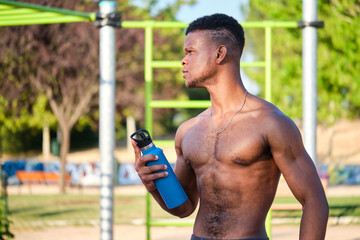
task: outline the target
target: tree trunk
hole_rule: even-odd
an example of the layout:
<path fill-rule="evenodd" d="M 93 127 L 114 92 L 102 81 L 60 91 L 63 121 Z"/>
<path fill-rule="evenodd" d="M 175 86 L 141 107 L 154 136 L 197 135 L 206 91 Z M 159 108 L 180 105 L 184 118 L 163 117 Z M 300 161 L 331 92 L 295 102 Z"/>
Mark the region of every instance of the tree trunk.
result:
<path fill-rule="evenodd" d="M 50 159 L 50 132 L 48 123 L 44 123 L 43 128 L 43 133 L 42 146 L 43 160 L 46 161 Z"/>
<path fill-rule="evenodd" d="M 69 151 L 70 147 L 70 132 L 71 128 L 67 126 L 65 125 L 67 124 L 60 124 L 61 129 L 62 133 L 62 138 L 60 152 L 61 169 L 60 172 L 60 183 L 59 185 L 60 189 L 60 193 L 66 193 L 66 187 L 65 189 L 66 183 L 66 166 L 67 160 L 66 162 L 67 155 Z"/>

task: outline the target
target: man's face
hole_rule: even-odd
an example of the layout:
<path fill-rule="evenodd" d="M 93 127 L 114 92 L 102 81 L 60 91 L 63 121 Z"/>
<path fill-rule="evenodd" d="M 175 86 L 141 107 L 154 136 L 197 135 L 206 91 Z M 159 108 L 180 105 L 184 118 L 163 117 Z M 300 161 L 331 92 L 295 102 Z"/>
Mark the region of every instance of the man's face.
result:
<path fill-rule="evenodd" d="M 206 35 L 206 31 L 195 31 L 188 34 L 185 40 L 184 47 L 184 52 L 186 56 L 182 60 L 183 70 L 183 78 L 185 79 L 185 83 L 186 87 L 191 88 L 200 88 L 205 86 L 204 84 L 212 77 L 216 74 L 216 67 L 215 63 L 216 57 L 216 48 L 211 44 Z"/>

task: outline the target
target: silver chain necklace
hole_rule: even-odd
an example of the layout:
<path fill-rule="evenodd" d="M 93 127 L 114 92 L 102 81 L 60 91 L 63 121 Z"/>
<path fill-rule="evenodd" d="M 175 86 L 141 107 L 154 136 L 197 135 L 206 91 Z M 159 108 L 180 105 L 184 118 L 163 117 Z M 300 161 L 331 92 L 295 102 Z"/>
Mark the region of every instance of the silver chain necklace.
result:
<path fill-rule="evenodd" d="M 245 104 L 248 91 L 246 90 L 243 103 L 240 109 L 234 113 L 227 124 L 221 131 L 217 132 L 215 129 L 213 125 L 212 118 L 212 109 L 210 115 L 210 120 L 211 126 L 216 135 L 220 134 L 222 132 L 228 127 L 232 120 L 234 116 L 242 110 Z"/>

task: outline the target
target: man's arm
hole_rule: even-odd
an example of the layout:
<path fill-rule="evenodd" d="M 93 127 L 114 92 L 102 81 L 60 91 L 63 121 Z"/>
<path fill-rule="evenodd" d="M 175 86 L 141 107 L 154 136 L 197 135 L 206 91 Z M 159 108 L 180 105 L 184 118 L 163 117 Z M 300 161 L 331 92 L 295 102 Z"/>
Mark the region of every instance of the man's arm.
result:
<path fill-rule="evenodd" d="M 294 195 L 303 207 L 303 212 L 300 229 L 300 239 L 312 239 L 317 240 L 324 239 L 325 237 L 329 209 L 324 190 L 313 162 L 303 146 L 301 135 L 296 126 L 291 119 L 280 113 L 269 117 L 267 122 L 266 133 L 266 138 L 269 144 L 272 155 L 277 165 Z"/>
<path fill-rule="evenodd" d="M 146 162 L 157 160 L 157 156 L 153 155 L 149 155 L 141 156 L 141 152 L 137 145 L 135 141 L 132 140 L 132 144 L 134 149 L 135 157 L 135 168 L 140 178 L 147 190 L 164 210 L 168 212 L 173 215 L 180 217 L 184 217 L 188 216 L 193 213 L 196 208 L 198 199 L 195 174 L 189 164 L 186 163 L 182 154 L 181 145 L 181 141 L 183 132 L 181 126 L 180 126 L 175 138 L 175 142 L 177 157 L 177 159 L 175 167 L 174 172 L 185 191 L 189 199 L 183 204 L 173 209 L 168 209 L 156 187 L 154 183 L 154 179 L 163 178 L 167 176 L 167 172 L 155 173 L 154 172 L 167 169 L 165 165 L 160 165 L 146 166 Z"/>

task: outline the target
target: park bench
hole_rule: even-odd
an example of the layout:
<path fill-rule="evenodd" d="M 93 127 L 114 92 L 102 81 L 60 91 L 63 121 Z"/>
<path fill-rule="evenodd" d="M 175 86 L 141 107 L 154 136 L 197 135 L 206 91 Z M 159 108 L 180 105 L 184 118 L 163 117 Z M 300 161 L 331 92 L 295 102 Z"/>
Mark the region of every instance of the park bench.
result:
<path fill-rule="evenodd" d="M 37 171 L 16 171 L 16 176 L 22 185 L 23 184 L 31 184 L 35 183 L 36 184 L 46 184 L 55 183 L 59 182 L 60 177 L 58 173 L 53 172 Z M 65 182 L 70 182 L 70 174 L 67 174 L 65 178 Z"/>
<path fill-rule="evenodd" d="M 294 203 L 273 203 L 271 209 L 277 211 L 302 210 L 302 205 L 298 202 Z M 276 195 L 276 197 L 294 197 L 294 196 L 287 184 L 284 178 L 281 176 L 278 187 Z M 327 179 L 321 179 L 322 184 L 326 193 L 328 181 Z"/>

